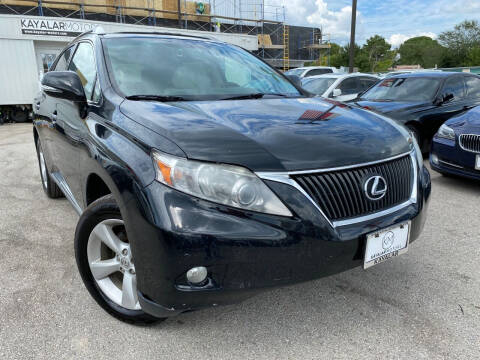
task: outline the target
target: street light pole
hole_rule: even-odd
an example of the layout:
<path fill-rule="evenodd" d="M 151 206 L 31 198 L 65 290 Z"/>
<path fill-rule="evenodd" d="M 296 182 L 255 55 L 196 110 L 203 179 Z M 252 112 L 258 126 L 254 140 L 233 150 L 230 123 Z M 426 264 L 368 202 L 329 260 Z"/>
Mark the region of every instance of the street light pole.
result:
<path fill-rule="evenodd" d="M 352 9 L 351 30 L 350 44 L 349 55 L 349 73 L 353 73 L 354 69 L 354 56 L 355 36 L 356 22 L 356 18 L 357 0 L 352 0 Z"/>

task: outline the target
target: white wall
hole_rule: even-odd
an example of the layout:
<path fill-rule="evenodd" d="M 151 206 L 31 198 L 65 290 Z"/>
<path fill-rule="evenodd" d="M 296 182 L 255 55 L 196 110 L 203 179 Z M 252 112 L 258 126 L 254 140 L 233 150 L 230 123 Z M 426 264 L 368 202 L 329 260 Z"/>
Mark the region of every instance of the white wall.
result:
<path fill-rule="evenodd" d="M 33 96 L 38 92 L 38 80 L 37 67 L 35 57 L 34 45 L 32 40 L 13 40 L 0 38 L 0 105 L 23 104 L 31 104 L 33 100 Z"/>

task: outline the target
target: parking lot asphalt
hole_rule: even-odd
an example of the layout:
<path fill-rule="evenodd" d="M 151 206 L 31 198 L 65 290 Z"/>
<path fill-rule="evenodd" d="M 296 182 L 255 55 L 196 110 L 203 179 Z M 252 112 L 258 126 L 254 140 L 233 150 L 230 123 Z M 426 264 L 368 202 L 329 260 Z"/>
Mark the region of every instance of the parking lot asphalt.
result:
<path fill-rule="evenodd" d="M 474 181 L 445 177 L 432 172 L 433 190 L 428 219 L 423 235 L 410 246 L 407 254 L 365 271 L 359 268 L 327 278 L 272 290 L 237 305 L 215 308 L 183 314 L 153 326 L 137 327 L 119 322 L 101 309 L 88 294 L 76 269 L 73 247 L 73 235 L 78 217 L 66 199 L 49 200 L 42 191 L 33 141 L 32 124 L 0 125 L 0 358 L 8 359 L 213 359 L 479 359 L 480 352 L 480 184 Z"/>

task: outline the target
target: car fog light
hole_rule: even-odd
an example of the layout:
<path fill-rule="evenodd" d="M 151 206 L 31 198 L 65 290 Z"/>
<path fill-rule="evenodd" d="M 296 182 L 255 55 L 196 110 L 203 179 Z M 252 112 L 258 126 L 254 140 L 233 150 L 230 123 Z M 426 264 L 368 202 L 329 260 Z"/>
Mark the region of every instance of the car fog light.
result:
<path fill-rule="evenodd" d="M 198 267 L 195 267 L 189 270 L 188 271 L 186 275 L 189 282 L 193 284 L 199 284 L 203 282 L 207 277 L 208 273 L 206 268 L 202 266 Z"/>
<path fill-rule="evenodd" d="M 434 163 L 436 165 L 438 165 L 439 161 L 438 156 L 434 154 L 431 154 L 431 159 L 433 164 Z"/>

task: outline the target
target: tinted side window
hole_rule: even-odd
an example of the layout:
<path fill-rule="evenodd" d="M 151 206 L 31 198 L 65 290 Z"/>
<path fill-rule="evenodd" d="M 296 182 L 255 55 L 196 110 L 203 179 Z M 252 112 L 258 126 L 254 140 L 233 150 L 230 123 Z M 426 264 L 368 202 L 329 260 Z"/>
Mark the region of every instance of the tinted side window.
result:
<path fill-rule="evenodd" d="M 454 96 L 453 100 L 458 100 L 464 97 L 465 95 L 465 88 L 464 84 L 463 77 L 459 76 L 454 76 L 454 77 L 447 79 L 447 80 L 444 85 L 442 93 L 443 96 L 450 94 Z"/>
<path fill-rule="evenodd" d="M 87 99 L 91 99 L 94 84 L 96 76 L 96 70 L 95 65 L 94 54 L 92 46 L 88 43 L 80 43 L 77 48 L 72 60 L 69 65 L 68 70 L 75 71 L 79 76 L 83 85 Z"/>
<path fill-rule="evenodd" d="M 74 47 L 75 46 L 71 46 L 62 53 L 59 59 L 56 64 L 56 65 L 52 71 L 63 71 L 67 70 L 67 66 L 73 51 Z"/>
<path fill-rule="evenodd" d="M 331 73 L 334 72 L 330 69 L 312 69 L 314 70 L 310 70 L 305 76 L 306 77 L 314 76 L 316 75 L 320 75 L 328 73 Z"/>
<path fill-rule="evenodd" d="M 338 87 L 342 92 L 342 95 L 348 95 L 355 94 L 359 92 L 359 83 L 360 79 L 358 77 L 354 77 L 352 78 L 348 78 L 343 81 L 342 82 Z"/>
<path fill-rule="evenodd" d="M 467 94 L 468 97 L 480 97 L 480 78 L 478 78 L 473 76 L 469 76 L 464 80 L 466 80 Z"/>
<path fill-rule="evenodd" d="M 363 77 L 365 78 L 360 78 L 360 81 L 359 92 L 367 90 L 369 88 L 374 85 L 377 81 L 377 79 L 373 78 Z"/>

